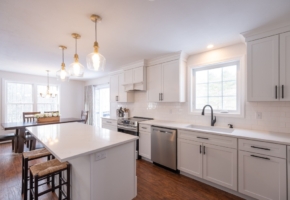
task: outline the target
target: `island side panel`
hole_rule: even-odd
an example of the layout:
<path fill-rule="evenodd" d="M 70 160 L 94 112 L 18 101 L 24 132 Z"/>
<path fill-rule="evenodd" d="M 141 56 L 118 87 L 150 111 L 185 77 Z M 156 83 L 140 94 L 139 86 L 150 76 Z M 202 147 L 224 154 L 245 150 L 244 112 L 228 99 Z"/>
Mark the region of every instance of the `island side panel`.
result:
<path fill-rule="evenodd" d="M 91 163 L 91 200 L 128 200 L 132 199 L 137 196 L 136 191 L 137 182 L 136 173 L 136 163 L 135 154 L 136 150 L 135 145 L 135 141 L 127 143 L 96 153 L 90 155 Z"/>

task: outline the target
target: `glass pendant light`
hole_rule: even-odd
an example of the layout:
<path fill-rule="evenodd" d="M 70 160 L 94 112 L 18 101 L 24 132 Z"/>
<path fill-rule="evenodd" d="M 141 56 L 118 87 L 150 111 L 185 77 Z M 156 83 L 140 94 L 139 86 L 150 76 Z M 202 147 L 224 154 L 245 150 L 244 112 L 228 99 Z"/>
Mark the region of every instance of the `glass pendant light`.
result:
<path fill-rule="evenodd" d="M 47 87 L 46 94 L 42 93 L 40 93 L 40 96 L 43 98 L 54 98 L 58 95 L 50 92 L 49 81 L 49 70 L 45 70 L 47 71 Z"/>
<path fill-rule="evenodd" d="M 57 81 L 58 80 L 64 82 L 69 81 L 70 74 L 69 73 L 65 68 L 64 57 L 64 50 L 68 48 L 65 46 L 59 46 L 60 49 L 62 49 L 62 60 L 61 69 L 56 72 Z"/>
<path fill-rule="evenodd" d="M 84 73 L 84 66 L 79 62 L 79 58 L 77 52 L 77 38 L 78 40 L 81 36 L 79 34 L 75 33 L 73 33 L 72 36 L 75 40 L 75 50 L 74 61 L 71 65 L 70 63 L 69 69 L 70 75 L 76 77 L 83 77 Z"/>
<path fill-rule="evenodd" d="M 100 21 L 101 21 L 101 17 L 97 15 L 91 15 L 91 19 L 95 24 L 95 37 L 94 48 L 94 52 L 93 52 L 87 56 L 87 65 L 88 69 L 96 71 L 100 71 L 104 70 L 105 62 L 106 61 L 104 56 L 99 53 L 99 48 L 97 40 L 97 22 Z"/>

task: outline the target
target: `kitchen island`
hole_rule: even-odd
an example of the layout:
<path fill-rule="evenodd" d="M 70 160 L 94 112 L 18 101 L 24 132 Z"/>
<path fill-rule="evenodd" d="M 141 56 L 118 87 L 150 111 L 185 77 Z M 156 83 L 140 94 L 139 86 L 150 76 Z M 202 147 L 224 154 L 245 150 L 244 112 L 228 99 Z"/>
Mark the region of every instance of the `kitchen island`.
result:
<path fill-rule="evenodd" d="M 59 124 L 34 127 L 27 128 L 28 131 L 40 142 L 61 162 L 67 161 L 72 164 L 71 181 L 71 185 L 72 199 L 79 200 L 129 200 L 134 198 L 137 194 L 137 179 L 136 175 L 135 142 L 138 137 L 80 123 L 68 123 L 66 124 Z"/>

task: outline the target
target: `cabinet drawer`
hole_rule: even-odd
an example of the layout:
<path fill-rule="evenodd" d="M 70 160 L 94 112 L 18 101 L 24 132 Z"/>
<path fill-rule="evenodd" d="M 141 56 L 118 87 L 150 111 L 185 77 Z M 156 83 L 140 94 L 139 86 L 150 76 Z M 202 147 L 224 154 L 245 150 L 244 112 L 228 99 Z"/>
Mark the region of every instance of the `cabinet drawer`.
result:
<path fill-rule="evenodd" d="M 102 123 L 104 124 L 113 125 L 117 126 L 117 120 L 109 119 L 102 118 Z"/>
<path fill-rule="evenodd" d="M 144 124 L 140 124 L 139 127 L 139 131 L 151 132 L 151 125 Z"/>
<path fill-rule="evenodd" d="M 212 144 L 219 146 L 222 146 L 232 148 L 237 148 L 237 138 L 228 137 L 224 136 L 215 135 L 204 133 L 197 132 L 191 131 L 178 130 L 178 138 L 180 138 L 188 140 L 192 140 L 205 143 Z"/>
<path fill-rule="evenodd" d="M 286 158 L 286 145 L 275 144 L 271 143 L 256 141 L 251 140 L 239 139 L 239 150 L 242 150 L 250 152 L 262 154 L 272 156 L 283 158 Z"/>
<path fill-rule="evenodd" d="M 103 122 L 102 127 L 104 129 L 108 129 L 113 131 L 117 131 L 117 126 L 113 125 L 105 124 Z"/>

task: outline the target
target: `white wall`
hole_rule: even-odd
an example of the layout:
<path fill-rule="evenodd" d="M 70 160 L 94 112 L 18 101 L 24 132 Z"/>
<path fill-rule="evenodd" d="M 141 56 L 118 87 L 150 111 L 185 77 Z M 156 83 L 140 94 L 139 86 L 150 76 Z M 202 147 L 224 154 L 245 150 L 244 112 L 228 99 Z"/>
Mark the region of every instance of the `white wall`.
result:
<path fill-rule="evenodd" d="M 110 83 L 110 76 L 104 76 L 104 77 L 93 79 L 86 81 L 85 83 L 86 87 L 88 85 L 97 85 L 106 84 Z"/>
<path fill-rule="evenodd" d="M 247 102 L 243 100 L 245 114 L 243 118 L 223 117 L 217 117 L 217 126 L 227 126 L 227 124 L 232 123 L 236 128 L 240 128 L 256 130 L 290 133 L 290 102 Z M 135 92 L 135 103 L 112 103 L 111 106 L 112 110 L 110 114 L 115 115 L 115 111 L 119 106 L 130 108 L 130 116 L 136 116 L 151 117 L 155 119 L 170 120 L 202 125 L 210 125 L 210 118 L 207 116 L 189 114 L 189 102 L 183 103 L 151 103 L 146 101 L 146 92 Z M 236 45 L 226 47 L 194 55 L 189 56 L 187 63 L 188 67 L 218 62 L 242 56 L 246 56 L 246 45 L 241 43 Z M 245 73 L 242 82 L 244 86 L 244 94 L 246 94 L 246 78 Z M 256 119 L 256 112 L 262 112 L 262 119 Z M 245 63 L 242 63 L 244 68 L 246 68 Z"/>
<path fill-rule="evenodd" d="M 71 81 L 65 83 L 61 83 L 57 81 L 55 77 L 50 77 L 50 84 L 58 84 L 60 87 L 60 112 L 62 117 L 77 117 L 79 118 L 81 114 L 81 111 L 84 107 L 84 88 L 85 82 L 81 81 L 75 81 L 71 80 Z M 8 80 L 15 81 L 32 83 L 47 84 L 47 77 L 43 76 L 37 76 L 10 72 L 0 71 L 0 92 L 1 96 L 0 101 L 0 109 L 1 113 L 0 118 L 1 123 L 3 123 L 2 116 L 2 84 L 3 80 Z M 0 133 L 4 131 L 3 130 L 1 126 Z"/>

